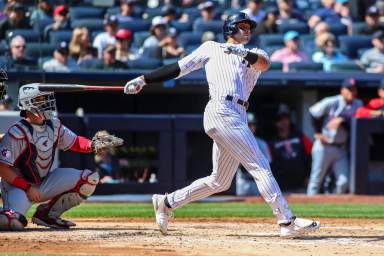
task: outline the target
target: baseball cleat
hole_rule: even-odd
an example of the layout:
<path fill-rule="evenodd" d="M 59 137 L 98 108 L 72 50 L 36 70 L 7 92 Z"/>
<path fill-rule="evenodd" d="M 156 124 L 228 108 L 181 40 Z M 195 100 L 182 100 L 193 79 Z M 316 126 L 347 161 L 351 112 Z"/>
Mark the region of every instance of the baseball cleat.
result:
<path fill-rule="evenodd" d="M 76 226 L 76 224 L 70 221 L 62 219 L 58 217 L 53 216 L 49 216 L 48 213 L 49 209 L 44 205 L 40 205 L 37 209 L 32 218 L 32 223 L 36 224 L 37 225 L 43 226 L 56 229 L 68 229 L 73 226 Z"/>
<path fill-rule="evenodd" d="M 156 217 L 156 221 L 162 234 L 165 235 L 167 234 L 168 225 L 169 219 L 173 217 L 173 212 L 165 205 L 164 200 L 166 195 L 160 195 L 156 194 L 152 196 L 152 200 Z"/>
<path fill-rule="evenodd" d="M 301 218 L 298 218 L 294 217 L 292 221 L 288 224 L 280 224 L 281 230 L 280 236 L 285 238 L 289 238 L 301 236 L 308 233 L 316 231 L 320 226 L 320 222 Z"/>

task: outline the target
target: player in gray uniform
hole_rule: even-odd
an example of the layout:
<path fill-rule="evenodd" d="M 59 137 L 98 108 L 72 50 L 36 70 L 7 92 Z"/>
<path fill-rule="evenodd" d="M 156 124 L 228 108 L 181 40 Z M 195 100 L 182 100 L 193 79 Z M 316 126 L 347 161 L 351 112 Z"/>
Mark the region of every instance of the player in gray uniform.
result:
<path fill-rule="evenodd" d="M 346 192 L 348 188 L 349 176 L 348 151 L 347 143 L 348 141 L 348 130 L 351 118 L 354 117 L 356 110 L 362 105 L 362 101 L 356 98 L 355 79 L 347 79 L 343 81 L 339 95 L 328 97 L 310 107 L 309 112 L 313 118 L 315 130 L 315 141 L 312 150 L 312 167 L 307 190 L 307 195 L 314 195 L 319 193 L 324 178 L 330 170 L 334 172 L 336 179 L 336 193 L 338 194 Z"/>
<path fill-rule="evenodd" d="M 2 179 L 1 186 L 3 201 L 3 208 L 0 212 L 0 230 L 22 230 L 27 224 L 26 213 L 33 203 L 46 202 L 38 206 L 32 220 L 35 224 L 55 228 L 68 228 L 76 224 L 62 219 L 59 217 L 69 209 L 78 205 L 93 193 L 99 181 L 99 173 L 88 170 L 79 170 L 71 168 L 58 168 L 51 170 L 56 148 L 63 150 L 71 150 L 79 152 L 93 152 L 92 142 L 86 138 L 76 135 L 61 123 L 59 119 L 55 117 L 56 109 L 56 103 L 53 92 L 40 92 L 37 86 L 31 85 L 25 85 L 19 89 L 19 106 L 23 119 L 11 126 L 0 143 L 0 175 Z"/>
<path fill-rule="evenodd" d="M 240 163 L 254 178 L 261 194 L 272 209 L 277 218 L 277 222 L 281 227 L 281 237 L 294 236 L 316 230 L 319 226 L 319 222 L 294 217 L 270 169 L 268 161 L 261 151 L 254 136 L 248 126 L 246 110 L 248 106 L 247 101 L 262 71 L 266 71 L 270 64 L 269 58 L 265 51 L 257 48 L 249 50 L 243 46 L 249 42 L 252 32 L 256 25 L 245 13 L 230 15 L 225 21 L 223 27 L 226 43 L 219 43 L 211 41 L 205 42 L 192 53 L 176 63 L 167 65 L 127 82 L 124 91 L 128 94 L 137 94 L 147 83 L 160 82 L 181 77 L 195 70 L 205 67 L 209 90 L 210 98 L 204 113 L 204 130 L 213 140 L 213 170 L 211 175 L 195 181 L 190 185 L 167 195 L 153 195 L 153 201 L 157 223 L 162 233 L 167 234 L 168 222 L 173 210 L 181 207 L 190 202 L 198 200 L 228 189 Z"/>

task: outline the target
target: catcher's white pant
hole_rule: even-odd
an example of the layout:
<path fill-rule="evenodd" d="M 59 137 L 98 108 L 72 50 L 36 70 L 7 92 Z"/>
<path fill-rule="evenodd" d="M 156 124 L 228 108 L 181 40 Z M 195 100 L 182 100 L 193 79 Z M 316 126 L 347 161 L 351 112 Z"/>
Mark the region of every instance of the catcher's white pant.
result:
<path fill-rule="evenodd" d="M 74 188 L 80 179 L 82 171 L 72 168 L 56 168 L 47 176 L 39 187 L 40 192 L 42 197 L 42 201 L 46 201 L 51 199 L 58 195 L 63 193 Z M 1 186 L 3 202 L 3 208 L 8 210 L 12 210 L 21 214 L 25 215 L 29 208 L 31 207 L 32 203 L 28 198 L 25 192 L 19 188 L 15 187 L 3 180 L 2 179 Z"/>
<path fill-rule="evenodd" d="M 293 216 L 270 169 L 269 163 L 260 150 L 254 136 L 248 127 L 247 120 L 246 111 L 244 107 L 230 101 L 210 100 L 206 107 L 204 115 L 204 126 L 206 133 L 214 140 L 213 149 L 213 171 L 211 175 L 197 180 L 187 187 L 178 190 L 168 195 L 168 201 L 172 208 L 178 208 L 192 201 L 198 200 L 219 192 L 227 190 L 230 186 L 240 162 L 253 177 L 264 200 L 271 206 L 277 218 L 278 223 L 288 223 Z"/>

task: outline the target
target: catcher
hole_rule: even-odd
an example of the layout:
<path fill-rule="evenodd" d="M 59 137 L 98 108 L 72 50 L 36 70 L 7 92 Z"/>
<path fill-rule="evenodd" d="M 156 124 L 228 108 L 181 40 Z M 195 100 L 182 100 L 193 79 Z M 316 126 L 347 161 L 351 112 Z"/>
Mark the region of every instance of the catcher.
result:
<path fill-rule="evenodd" d="M 83 153 L 100 152 L 111 147 L 122 145 L 122 139 L 103 133 L 98 132 L 92 140 L 78 136 L 62 124 L 56 116 L 56 102 L 53 92 L 41 92 L 37 86 L 32 84 L 22 86 L 19 91 L 19 104 L 21 120 L 11 127 L 0 142 L 0 177 L 2 178 L 1 187 L 3 199 L 3 208 L 0 212 L 0 230 L 22 230 L 27 224 L 26 213 L 33 203 L 41 203 L 37 208 L 32 218 L 32 223 L 52 228 L 66 229 L 76 225 L 72 222 L 59 218 L 64 212 L 78 205 L 93 193 L 99 181 L 99 173 L 85 169 L 81 170 L 70 168 L 58 168 L 51 170 L 56 148 L 63 150 L 70 150 Z"/>

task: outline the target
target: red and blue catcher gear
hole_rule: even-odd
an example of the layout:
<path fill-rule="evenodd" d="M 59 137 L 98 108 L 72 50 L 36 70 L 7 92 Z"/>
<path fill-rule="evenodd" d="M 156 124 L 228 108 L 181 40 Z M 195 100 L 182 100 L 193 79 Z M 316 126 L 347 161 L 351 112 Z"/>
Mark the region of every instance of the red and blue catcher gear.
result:
<path fill-rule="evenodd" d="M 257 23 L 250 18 L 246 13 L 240 12 L 241 13 L 231 15 L 227 17 L 227 18 L 224 22 L 223 27 L 223 31 L 224 39 L 227 40 L 228 36 L 232 36 L 238 32 L 238 29 L 237 24 L 243 22 L 247 22 L 250 26 L 252 32 L 256 27 Z"/>

